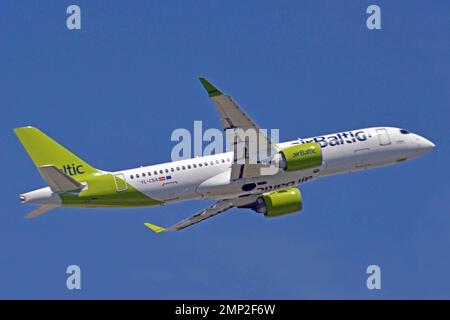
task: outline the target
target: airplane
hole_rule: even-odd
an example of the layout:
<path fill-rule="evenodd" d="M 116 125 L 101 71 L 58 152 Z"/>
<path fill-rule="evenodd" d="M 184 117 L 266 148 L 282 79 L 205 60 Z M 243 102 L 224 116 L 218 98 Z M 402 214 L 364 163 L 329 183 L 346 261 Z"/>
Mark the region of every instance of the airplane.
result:
<path fill-rule="evenodd" d="M 298 186 L 322 177 L 368 169 L 399 163 L 423 155 L 436 147 L 431 141 L 415 133 L 397 127 L 374 127 L 352 130 L 278 143 L 273 143 L 267 135 L 230 96 L 226 95 L 204 78 L 200 77 L 200 81 L 220 114 L 223 130 L 231 133 L 233 140 L 231 150 L 223 153 L 111 172 L 94 168 L 36 128 L 29 126 L 13 129 L 48 186 L 19 195 L 21 202 L 40 206 L 24 217 L 33 218 L 58 207 L 107 208 L 118 207 L 122 208 L 160 205 L 195 199 L 216 200 L 212 205 L 188 218 L 166 228 L 146 222 L 145 226 L 156 232 L 178 231 L 235 208 L 248 208 L 267 217 L 279 217 L 302 210 L 303 200 Z M 242 137 L 244 130 L 253 130 L 256 134 Z"/>

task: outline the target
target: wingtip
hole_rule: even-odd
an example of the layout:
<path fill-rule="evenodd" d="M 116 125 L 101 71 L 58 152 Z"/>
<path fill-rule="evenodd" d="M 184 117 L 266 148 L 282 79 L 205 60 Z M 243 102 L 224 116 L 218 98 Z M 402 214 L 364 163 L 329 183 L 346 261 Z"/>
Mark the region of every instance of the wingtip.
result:
<path fill-rule="evenodd" d="M 153 224 L 149 223 L 145 222 L 147 223 L 144 223 L 145 226 L 150 229 L 156 233 L 160 233 L 166 231 L 166 229 L 162 227 L 157 226 Z"/>
<path fill-rule="evenodd" d="M 12 130 L 16 133 L 20 132 L 24 130 L 29 130 L 31 129 L 36 130 L 36 128 L 32 126 L 24 126 L 20 127 L 17 127 Z"/>
<path fill-rule="evenodd" d="M 205 89 L 208 93 L 209 96 L 211 97 L 223 95 L 223 93 L 219 90 L 206 79 L 206 78 L 202 76 L 198 78 L 200 79 L 199 80 Z"/>

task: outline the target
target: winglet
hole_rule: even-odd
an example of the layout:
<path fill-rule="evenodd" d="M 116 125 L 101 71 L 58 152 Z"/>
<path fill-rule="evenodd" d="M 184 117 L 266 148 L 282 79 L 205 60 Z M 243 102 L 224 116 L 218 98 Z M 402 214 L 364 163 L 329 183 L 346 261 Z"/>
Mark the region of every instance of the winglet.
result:
<path fill-rule="evenodd" d="M 199 77 L 199 79 L 201 83 L 204 87 L 208 93 L 209 97 L 213 97 L 223 95 L 223 93 L 215 87 L 208 81 L 203 77 Z"/>
<path fill-rule="evenodd" d="M 150 223 L 144 223 L 144 225 L 153 231 L 157 233 L 160 233 L 166 231 L 166 229 L 162 227 L 157 226 Z"/>

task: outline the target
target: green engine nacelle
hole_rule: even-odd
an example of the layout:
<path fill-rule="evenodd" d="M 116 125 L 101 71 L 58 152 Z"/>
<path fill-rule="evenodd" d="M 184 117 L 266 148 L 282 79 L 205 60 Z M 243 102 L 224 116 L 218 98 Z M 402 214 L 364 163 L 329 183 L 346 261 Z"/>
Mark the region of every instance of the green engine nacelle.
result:
<path fill-rule="evenodd" d="M 315 167 L 321 166 L 323 161 L 321 148 L 319 144 L 315 142 L 311 142 L 309 143 L 301 144 L 289 147 L 284 149 L 280 152 L 283 158 L 280 167 L 288 171 L 295 171 L 309 169 Z"/>
<path fill-rule="evenodd" d="M 301 194 L 299 189 L 295 188 L 289 188 L 263 194 L 260 198 L 257 199 L 255 210 L 257 212 L 262 213 L 267 217 L 276 217 L 287 214 L 296 212 L 302 210 L 302 199 Z"/>

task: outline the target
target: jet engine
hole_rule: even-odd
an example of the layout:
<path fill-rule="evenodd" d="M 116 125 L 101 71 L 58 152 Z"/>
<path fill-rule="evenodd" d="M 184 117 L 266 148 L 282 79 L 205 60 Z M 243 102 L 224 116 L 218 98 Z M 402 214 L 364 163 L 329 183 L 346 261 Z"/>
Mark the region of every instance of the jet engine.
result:
<path fill-rule="evenodd" d="M 299 189 L 295 188 L 289 188 L 287 189 L 283 189 L 263 194 L 256 201 L 256 202 L 252 208 L 255 211 L 263 214 L 267 217 L 276 217 L 296 212 L 302 210 L 302 199 L 301 194 Z"/>
<path fill-rule="evenodd" d="M 315 142 L 310 142 L 289 147 L 282 150 L 275 156 L 273 160 L 275 164 L 280 168 L 287 171 L 295 171 L 308 169 L 316 167 L 321 166 L 323 161 L 321 148 L 319 144 Z"/>

